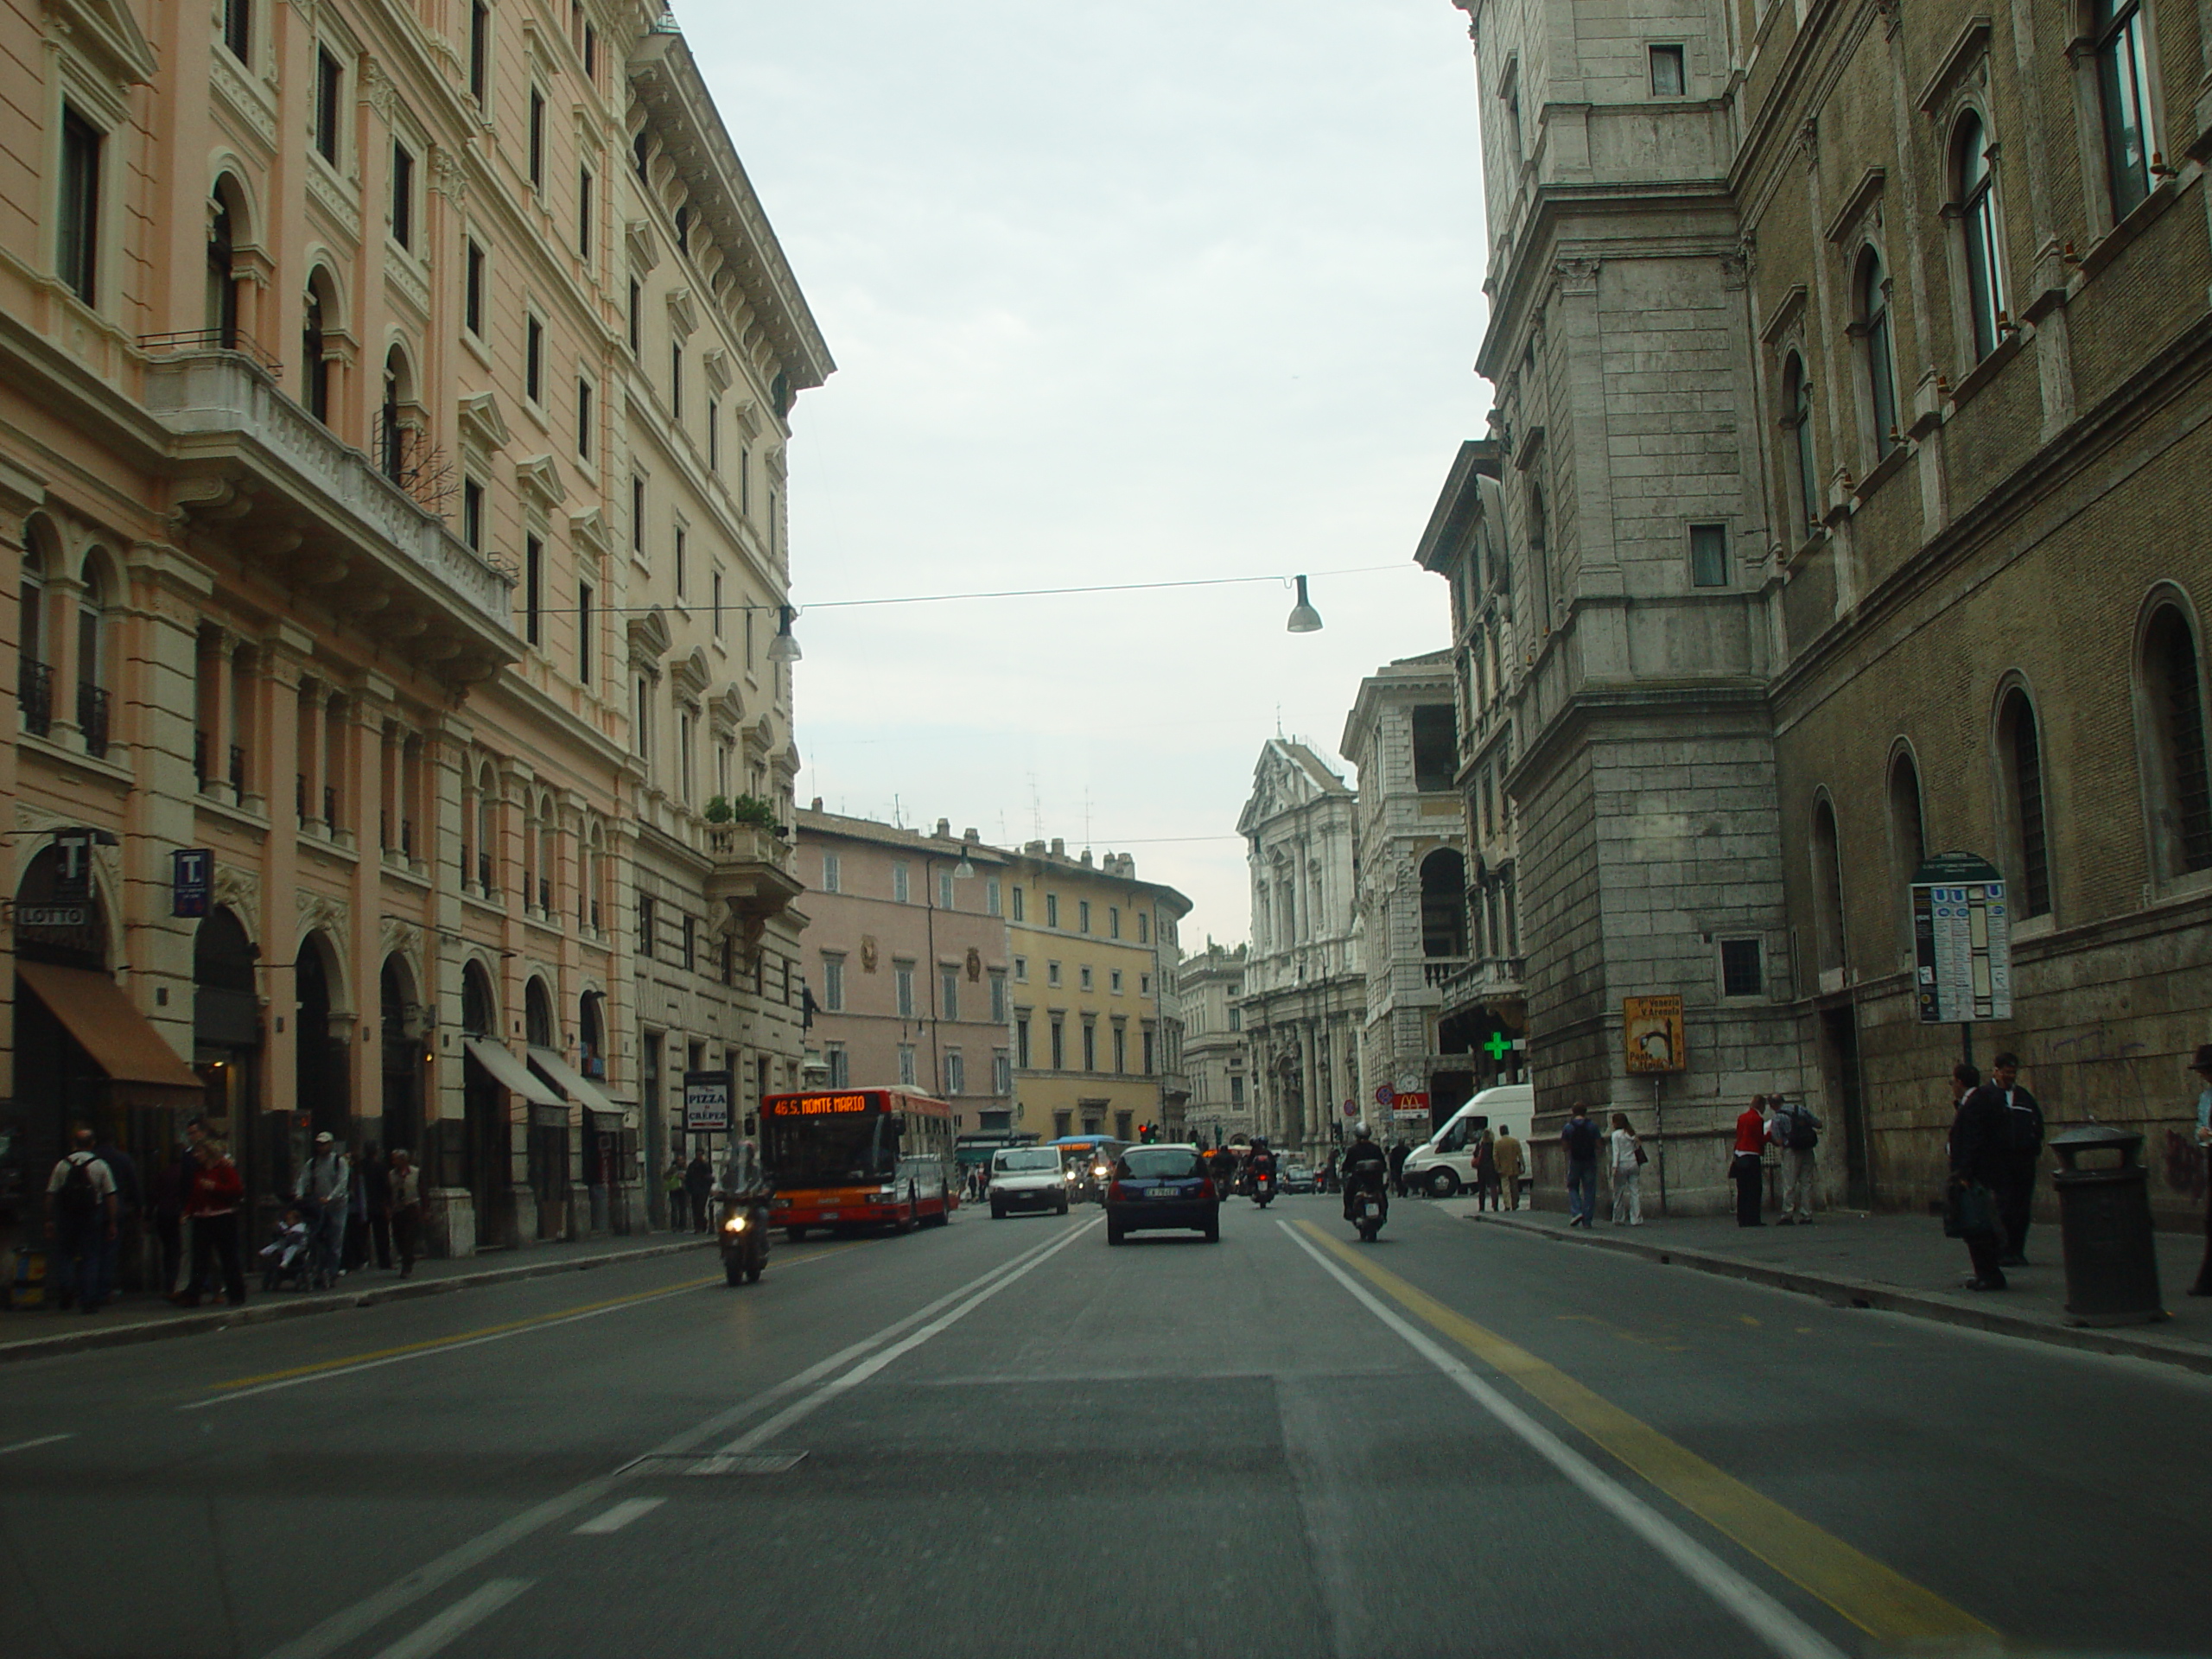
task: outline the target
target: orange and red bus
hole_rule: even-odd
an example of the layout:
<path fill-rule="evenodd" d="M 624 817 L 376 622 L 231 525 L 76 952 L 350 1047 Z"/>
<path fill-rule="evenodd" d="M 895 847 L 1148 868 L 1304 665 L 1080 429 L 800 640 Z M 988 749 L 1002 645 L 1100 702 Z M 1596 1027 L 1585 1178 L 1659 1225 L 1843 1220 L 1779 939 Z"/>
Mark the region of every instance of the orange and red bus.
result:
<path fill-rule="evenodd" d="M 948 1103 L 902 1088 L 848 1088 L 770 1095 L 762 1101 L 762 1161 L 774 1188 L 770 1220 L 796 1243 L 812 1227 L 839 1230 L 885 1225 L 904 1233 L 918 1224 L 943 1224 L 949 1217 L 955 1194 L 953 1109 Z"/>

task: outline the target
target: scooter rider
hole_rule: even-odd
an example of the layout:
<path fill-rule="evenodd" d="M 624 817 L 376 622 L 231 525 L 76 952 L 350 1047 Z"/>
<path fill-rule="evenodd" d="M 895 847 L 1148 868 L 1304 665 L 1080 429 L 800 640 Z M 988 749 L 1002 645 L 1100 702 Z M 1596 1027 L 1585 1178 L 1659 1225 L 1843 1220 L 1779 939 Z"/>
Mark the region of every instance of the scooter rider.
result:
<path fill-rule="evenodd" d="M 1363 1122 L 1357 1126 L 1352 1144 L 1344 1150 L 1342 1160 L 1342 1183 L 1344 1219 L 1350 1223 L 1357 1220 L 1357 1200 L 1361 1190 L 1371 1189 L 1387 1199 L 1388 1158 L 1383 1151 L 1373 1140 L 1368 1125 Z"/>
<path fill-rule="evenodd" d="M 1255 1137 L 1248 1168 L 1252 1195 L 1259 1201 L 1262 1190 L 1262 1182 L 1266 1184 L 1268 1196 L 1272 1197 L 1276 1171 L 1275 1159 L 1265 1139 L 1262 1137 Z"/>

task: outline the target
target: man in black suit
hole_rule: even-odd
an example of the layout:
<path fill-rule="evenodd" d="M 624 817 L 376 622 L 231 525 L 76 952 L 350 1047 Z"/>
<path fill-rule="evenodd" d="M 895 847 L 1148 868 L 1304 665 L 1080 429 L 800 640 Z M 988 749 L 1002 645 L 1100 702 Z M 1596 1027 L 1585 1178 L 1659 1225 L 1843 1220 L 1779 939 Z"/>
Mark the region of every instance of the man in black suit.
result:
<path fill-rule="evenodd" d="M 2008 1051 L 1994 1056 L 1987 1089 L 2001 1096 L 2005 1109 L 2003 1135 L 2005 1172 L 2003 1183 L 1995 1187 L 2006 1238 L 2001 1267 L 2025 1267 L 2024 1242 L 2030 1223 L 2033 1195 L 2044 1138 L 2044 1123 L 2040 1106 L 2030 1091 L 2018 1084 L 2018 1058 Z"/>
<path fill-rule="evenodd" d="M 2009 1166 L 2004 1144 L 2006 1129 L 2002 1091 L 1980 1085 L 1978 1069 L 1964 1061 L 1954 1068 L 1952 1084 L 1956 1111 L 1948 1141 L 1952 1205 L 1962 1207 L 1969 1188 L 1978 1185 L 1999 1193 Z M 2002 1291 L 2008 1287 L 2000 1264 L 2006 1243 L 2000 1222 L 1993 1217 L 1961 1233 L 1975 1273 L 1965 1287 L 1979 1291 Z"/>

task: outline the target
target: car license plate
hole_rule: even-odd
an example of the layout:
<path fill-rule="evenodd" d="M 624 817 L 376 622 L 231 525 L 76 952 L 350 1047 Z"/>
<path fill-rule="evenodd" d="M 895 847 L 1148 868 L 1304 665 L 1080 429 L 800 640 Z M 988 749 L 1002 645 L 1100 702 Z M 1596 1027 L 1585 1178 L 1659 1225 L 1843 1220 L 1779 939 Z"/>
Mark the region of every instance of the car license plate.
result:
<path fill-rule="evenodd" d="M 1175 1190 L 1164 1187 L 1155 1187 L 1150 1191 L 1150 1196 L 1154 1198 L 1171 1199 L 1181 1196 Z"/>

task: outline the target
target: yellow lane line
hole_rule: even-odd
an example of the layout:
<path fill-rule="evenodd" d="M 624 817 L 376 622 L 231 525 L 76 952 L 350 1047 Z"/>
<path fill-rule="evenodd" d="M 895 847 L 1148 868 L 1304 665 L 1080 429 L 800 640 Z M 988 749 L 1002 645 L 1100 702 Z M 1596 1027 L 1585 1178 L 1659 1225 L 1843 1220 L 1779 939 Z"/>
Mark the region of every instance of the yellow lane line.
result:
<path fill-rule="evenodd" d="M 206 1385 L 215 1391 L 224 1391 L 267 1384 L 480 1340 L 638 1302 L 651 1300 L 722 1281 L 723 1274 L 716 1273 L 654 1289 L 575 1306 L 524 1319 L 500 1323 L 454 1334 Z M 785 1263 L 786 1268 L 861 1246 L 857 1243 L 831 1246 Z"/>
<path fill-rule="evenodd" d="M 1459 1314 L 1306 1221 L 1297 1224 L 1314 1241 L 1422 1321 L 1455 1342 L 1590 1438 L 1628 1468 L 1869 1635 L 1891 1643 L 1994 1637 L 1990 1626 L 1745 1484 L 1614 1405 L 1552 1364 Z"/>

